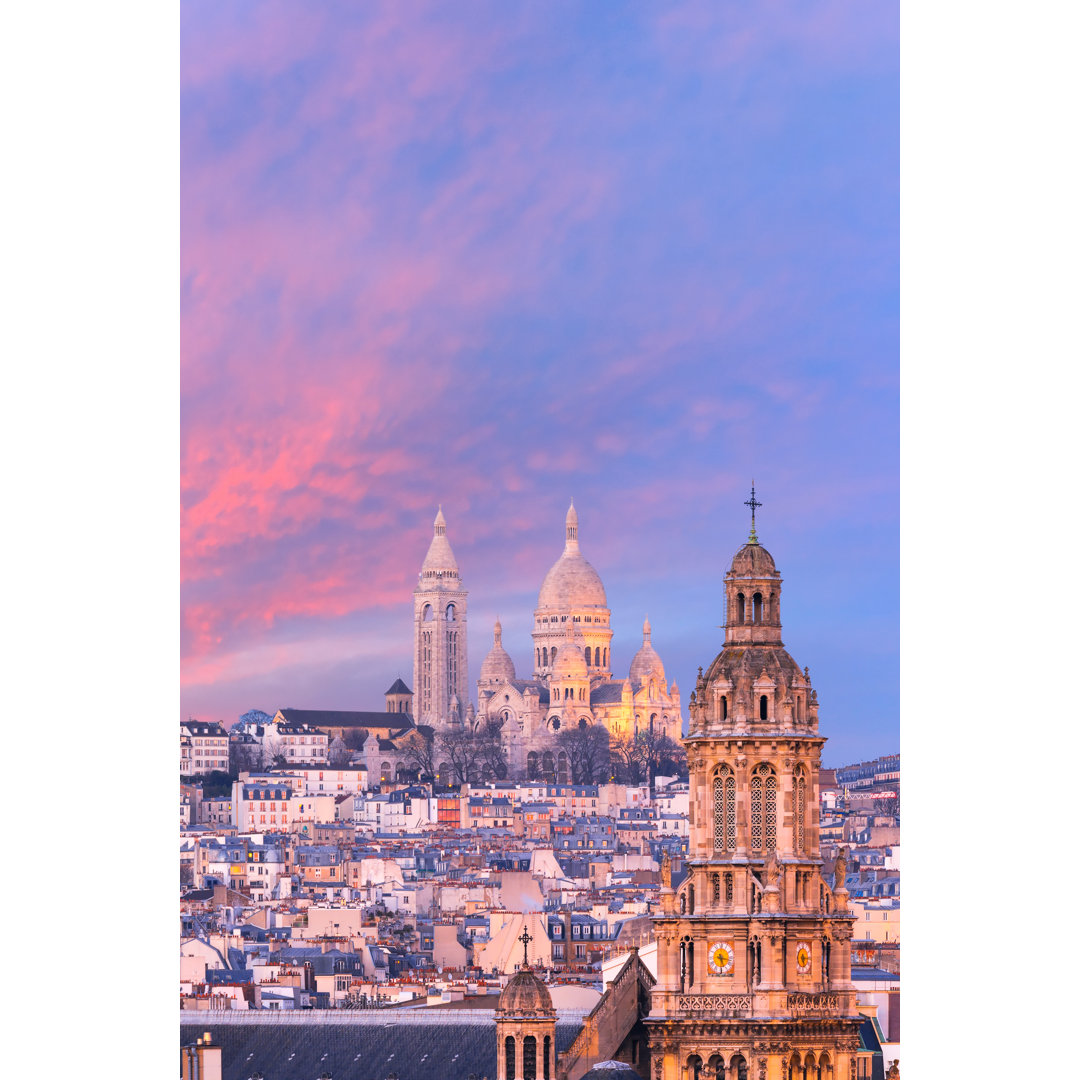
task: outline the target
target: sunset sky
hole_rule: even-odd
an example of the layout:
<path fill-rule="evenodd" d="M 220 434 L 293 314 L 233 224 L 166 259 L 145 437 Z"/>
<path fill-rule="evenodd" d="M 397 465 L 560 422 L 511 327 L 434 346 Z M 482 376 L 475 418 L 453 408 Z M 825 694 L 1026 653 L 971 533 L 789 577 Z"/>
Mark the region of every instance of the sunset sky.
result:
<path fill-rule="evenodd" d="M 603 3 L 306 4 L 294 3 L 181 4 L 181 508 L 181 713 L 230 724 L 248 708 L 382 709 L 382 693 L 399 675 L 412 685 L 412 593 L 440 502 L 468 594 L 470 679 L 475 683 L 497 614 L 520 677 L 529 673 L 531 615 L 543 575 L 561 552 L 569 498 L 579 510 L 582 553 L 600 572 L 612 611 L 614 673 L 624 676 L 649 616 L 653 643 L 686 698 L 722 643 L 723 572 L 748 533 L 751 477 L 762 502 L 757 532 L 783 574 L 784 643 L 818 688 L 827 766 L 899 750 L 899 15 L 895 3 Z"/>

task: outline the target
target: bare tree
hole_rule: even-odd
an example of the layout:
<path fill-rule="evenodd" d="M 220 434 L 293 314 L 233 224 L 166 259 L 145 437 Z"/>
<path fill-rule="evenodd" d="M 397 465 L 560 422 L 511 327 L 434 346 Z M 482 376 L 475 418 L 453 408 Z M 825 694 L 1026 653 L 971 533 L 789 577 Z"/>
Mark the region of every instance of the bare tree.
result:
<path fill-rule="evenodd" d="M 272 769 L 284 769 L 288 767 L 288 762 L 284 750 L 284 743 L 282 737 L 275 731 L 269 731 L 264 737 L 263 742 L 264 760 Z"/>
<path fill-rule="evenodd" d="M 408 768 L 416 771 L 418 779 L 434 778 L 436 774 L 435 751 L 436 742 L 433 729 L 424 725 L 409 732 L 400 742 L 402 757 Z"/>
<path fill-rule="evenodd" d="M 333 767 L 341 768 L 347 765 L 351 758 L 351 752 L 342 738 L 338 736 L 331 742 L 328 753 L 328 764 Z"/>
<path fill-rule="evenodd" d="M 265 767 L 265 751 L 262 745 L 256 740 L 230 739 L 229 747 L 230 765 L 229 774 L 231 779 L 237 779 L 241 772 L 256 772 Z"/>
<path fill-rule="evenodd" d="M 612 756 L 617 777 L 624 782 L 632 784 L 648 783 L 651 787 L 656 775 L 667 775 L 684 776 L 688 774 L 685 750 L 669 736 L 645 728 L 631 735 L 622 736 L 612 740 Z"/>
<path fill-rule="evenodd" d="M 451 771 L 458 784 L 470 783 L 478 778 L 479 771 L 478 762 L 481 746 L 473 731 L 463 728 L 441 731 L 436 738 L 436 743 L 439 759 L 450 765 Z"/>
<path fill-rule="evenodd" d="M 474 736 L 477 746 L 477 757 L 482 775 L 489 774 L 498 779 L 505 779 L 508 772 L 508 764 L 502 737 L 503 720 L 489 719 L 478 727 Z"/>
<path fill-rule="evenodd" d="M 583 725 L 572 725 L 560 730 L 556 740 L 561 750 L 565 750 L 571 767 L 572 781 L 576 784 L 589 784 L 607 781 L 611 773 L 611 754 L 609 733 L 603 724 L 587 724 Z"/>

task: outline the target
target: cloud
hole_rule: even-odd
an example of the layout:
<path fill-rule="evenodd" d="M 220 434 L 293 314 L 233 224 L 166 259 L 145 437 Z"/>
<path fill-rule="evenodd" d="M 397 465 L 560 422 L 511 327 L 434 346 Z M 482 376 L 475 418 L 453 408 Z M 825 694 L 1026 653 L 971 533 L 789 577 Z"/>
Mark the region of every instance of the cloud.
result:
<path fill-rule="evenodd" d="M 613 20 L 600 8 L 421 5 L 404 20 L 395 4 L 309 5 L 187 5 L 182 12 L 181 491 L 184 698 L 214 706 L 213 687 L 284 686 L 324 648 L 337 694 L 377 687 L 386 673 L 350 674 L 343 666 L 353 647 L 367 655 L 367 619 L 387 618 L 385 634 L 408 656 L 410 596 L 439 501 L 476 604 L 530 595 L 561 549 L 563 516 L 570 494 L 579 502 L 586 553 L 615 574 L 669 583 L 716 558 L 708 521 L 728 514 L 741 536 L 740 493 L 749 474 L 764 480 L 775 525 L 801 513 L 826 529 L 851 516 L 860 498 L 888 538 L 895 471 L 895 10 L 828 3 L 800 9 L 678 4 Z"/>

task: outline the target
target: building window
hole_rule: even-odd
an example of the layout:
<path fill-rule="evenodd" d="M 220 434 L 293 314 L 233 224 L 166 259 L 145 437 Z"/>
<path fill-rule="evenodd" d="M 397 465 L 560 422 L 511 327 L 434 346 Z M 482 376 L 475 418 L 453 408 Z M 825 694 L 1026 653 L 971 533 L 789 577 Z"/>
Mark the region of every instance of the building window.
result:
<path fill-rule="evenodd" d="M 714 850 L 735 851 L 735 779 L 732 770 L 726 765 L 722 765 L 714 781 Z"/>
<path fill-rule="evenodd" d="M 801 765 L 796 769 L 794 794 L 795 800 L 795 850 L 803 853 L 806 849 L 807 788 L 807 783 L 805 770 Z"/>
<path fill-rule="evenodd" d="M 755 770 L 751 780 L 751 847 L 753 851 L 758 852 L 775 850 L 776 844 L 776 775 L 768 764 L 761 764 Z"/>

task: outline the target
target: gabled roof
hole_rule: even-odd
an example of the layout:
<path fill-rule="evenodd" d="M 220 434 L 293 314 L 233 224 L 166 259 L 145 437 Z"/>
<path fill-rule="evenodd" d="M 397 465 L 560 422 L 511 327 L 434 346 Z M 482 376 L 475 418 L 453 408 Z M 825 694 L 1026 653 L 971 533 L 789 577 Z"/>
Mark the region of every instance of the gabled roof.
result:
<path fill-rule="evenodd" d="M 415 727 L 410 713 L 393 713 L 382 711 L 360 711 L 310 710 L 286 708 L 278 711 L 289 724 L 307 724 L 314 727 L 352 727 L 410 729 Z"/>

